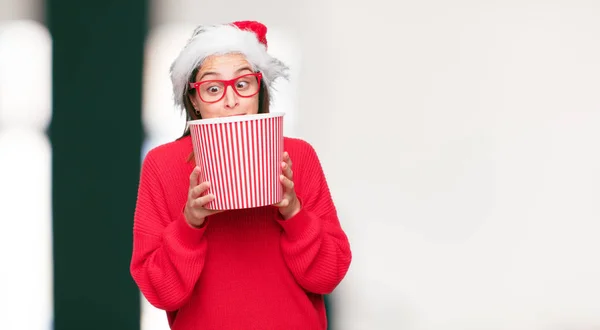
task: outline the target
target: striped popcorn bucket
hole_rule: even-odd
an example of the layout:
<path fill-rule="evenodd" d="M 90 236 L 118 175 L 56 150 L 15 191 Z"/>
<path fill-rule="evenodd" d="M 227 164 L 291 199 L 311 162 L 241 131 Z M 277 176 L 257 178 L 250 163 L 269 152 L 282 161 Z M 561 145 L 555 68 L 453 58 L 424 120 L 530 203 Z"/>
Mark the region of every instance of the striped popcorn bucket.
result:
<path fill-rule="evenodd" d="M 279 178 L 282 172 L 281 167 L 283 149 L 283 113 L 263 114 L 225 117 L 188 121 L 191 134 L 195 159 L 200 168 L 200 182 L 210 181 L 211 185 L 209 189 L 205 194 L 212 193 L 216 197 L 213 201 L 205 205 L 205 208 L 215 210 L 226 210 L 252 208 L 275 204 L 282 200 L 283 190 Z"/>

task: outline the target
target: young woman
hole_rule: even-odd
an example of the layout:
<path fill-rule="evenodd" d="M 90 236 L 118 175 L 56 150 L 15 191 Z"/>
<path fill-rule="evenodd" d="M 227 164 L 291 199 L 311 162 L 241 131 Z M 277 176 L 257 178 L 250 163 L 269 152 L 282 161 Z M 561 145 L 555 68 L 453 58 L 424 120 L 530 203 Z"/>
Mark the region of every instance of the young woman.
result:
<path fill-rule="evenodd" d="M 215 196 L 202 194 L 209 188 L 211 182 L 199 182 L 199 168 L 194 165 L 191 136 L 187 130 L 180 139 L 157 147 L 149 152 L 143 161 L 133 228 L 134 245 L 130 272 L 147 300 L 156 307 L 166 311 L 171 328 L 176 330 L 207 329 L 327 329 L 327 323 L 323 295 L 332 292 L 345 276 L 351 261 L 351 253 L 347 237 L 341 227 L 319 159 L 311 145 L 300 139 L 284 138 L 281 183 L 284 189 L 283 201 L 275 205 L 241 210 L 213 211 L 204 208 Z M 258 22 L 244 21 L 198 28 L 172 65 L 171 72 L 175 101 L 191 120 L 269 112 L 269 91 L 275 79 L 286 76 L 287 66 L 267 53 L 266 27 Z"/>

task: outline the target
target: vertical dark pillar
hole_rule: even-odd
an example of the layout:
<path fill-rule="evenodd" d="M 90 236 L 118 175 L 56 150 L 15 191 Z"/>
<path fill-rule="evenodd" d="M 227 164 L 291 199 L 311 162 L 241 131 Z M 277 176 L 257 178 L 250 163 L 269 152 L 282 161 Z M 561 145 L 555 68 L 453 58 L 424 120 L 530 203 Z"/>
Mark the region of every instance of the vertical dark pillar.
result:
<path fill-rule="evenodd" d="M 112 0 L 92 1 L 70 0 L 47 0 L 47 21 L 53 40 L 53 116 L 49 134 L 52 145 L 52 185 L 55 329 L 118 330 L 135 330 L 140 328 L 140 305 L 139 292 L 128 272 L 132 246 L 132 224 L 139 172 L 142 137 L 141 116 L 141 95 L 144 40 L 147 28 L 147 0 Z M 35 84 L 35 76 L 30 79 Z M 35 187 L 31 188 L 35 196 Z"/>

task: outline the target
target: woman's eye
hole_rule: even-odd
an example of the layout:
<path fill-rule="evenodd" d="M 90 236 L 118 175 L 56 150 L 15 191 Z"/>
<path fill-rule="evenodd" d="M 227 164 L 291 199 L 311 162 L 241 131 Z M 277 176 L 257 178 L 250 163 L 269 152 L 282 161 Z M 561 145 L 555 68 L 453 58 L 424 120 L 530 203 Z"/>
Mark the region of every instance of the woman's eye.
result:
<path fill-rule="evenodd" d="M 220 90 L 221 89 L 217 86 L 211 86 L 207 88 L 207 91 L 211 93 L 218 93 Z"/>
<path fill-rule="evenodd" d="M 243 81 L 239 81 L 238 83 L 237 81 L 236 87 L 239 89 L 244 88 L 248 86 L 248 82 Z"/>

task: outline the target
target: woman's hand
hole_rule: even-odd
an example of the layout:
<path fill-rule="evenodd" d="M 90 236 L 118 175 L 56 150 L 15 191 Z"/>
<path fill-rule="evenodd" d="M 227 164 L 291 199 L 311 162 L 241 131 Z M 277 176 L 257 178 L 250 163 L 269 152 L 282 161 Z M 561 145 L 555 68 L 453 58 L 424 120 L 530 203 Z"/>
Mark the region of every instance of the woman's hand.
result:
<path fill-rule="evenodd" d="M 294 189 L 293 175 L 292 166 L 292 162 L 287 152 L 283 152 L 283 162 L 281 163 L 282 169 L 282 175 L 280 176 L 280 180 L 283 186 L 283 196 L 282 200 L 278 203 L 273 206 L 279 207 L 279 211 L 283 218 L 286 220 L 292 217 L 297 214 L 301 210 L 301 206 Z"/>
<path fill-rule="evenodd" d="M 208 194 L 205 196 L 201 196 L 210 186 L 210 182 L 203 182 L 199 184 L 198 181 L 200 168 L 196 166 L 190 175 L 190 183 L 187 202 L 184 211 L 184 215 L 187 222 L 194 227 L 202 227 L 207 216 L 224 211 L 216 210 L 208 210 L 203 206 L 215 199 L 214 194 Z"/>

